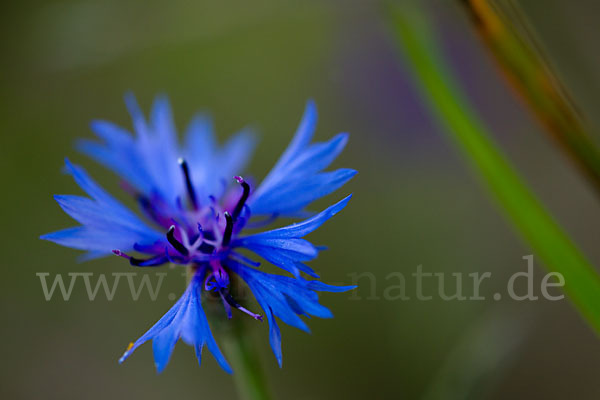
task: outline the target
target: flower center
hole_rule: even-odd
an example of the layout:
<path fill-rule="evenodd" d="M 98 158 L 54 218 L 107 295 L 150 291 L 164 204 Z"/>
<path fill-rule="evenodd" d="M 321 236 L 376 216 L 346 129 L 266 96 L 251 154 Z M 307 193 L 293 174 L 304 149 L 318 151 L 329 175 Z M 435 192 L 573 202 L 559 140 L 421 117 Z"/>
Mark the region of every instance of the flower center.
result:
<path fill-rule="evenodd" d="M 208 291 L 213 291 L 219 294 L 229 318 L 231 318 L 231 307 L 236 308 L 262 322 L 262 316 L 251 312 L 236 302 L 229 291 L 230 280 L 228 272 L 221 262 L 230 252 L 229 246 L 234 233 L 242 229 L 246 219 L 241 217 L 251 190 L 250 186 L 240 175 L 233 178 L 242 186 L 242 193 L 231 212 L 225 210 L 221 207 L 230 208 L 226 205 L 222 206 L 211 196 L 211 204 L 201 205 L 196 195 L 189 166 L 184 159 L 179 158 L 178 163 L 181 168 L 185 182 L 187 196 L 191 210 L 186 211 L 181 207 L 180 221 L 169 214 L 169 209 L 160 198 L 149 198 L 142 195 L 136 195 L 143 210 L 156 222 L 160 225 L 169 227 L 166 233 L 166 239 L 173 249 L 156 244 L 151 246 L 134 245 L 135 250 L 154 254 L 152 258 L 142 259 L 131 256 L 119 250 L 112 250 L 115 255 L 128 259 L 132 266 L 158 266 L 168 262 L 184 265 L 190 265 L 194 268 L 207 268 L 204 288 Z M 225 221 L 224 225 L 221 213 Z"/>

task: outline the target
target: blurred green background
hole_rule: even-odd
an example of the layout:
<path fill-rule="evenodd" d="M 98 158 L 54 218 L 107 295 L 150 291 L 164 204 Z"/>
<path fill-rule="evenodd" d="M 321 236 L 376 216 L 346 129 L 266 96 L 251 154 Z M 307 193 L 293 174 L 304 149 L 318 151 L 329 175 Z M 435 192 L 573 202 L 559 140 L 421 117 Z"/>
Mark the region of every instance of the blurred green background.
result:
<path fill-rule="evenodd" d="M 413 80 L 389 35 L 383 4 L 377 1 L 264 1 L 196 2 L 177 0 L 171 2 L 71 1 L 5 4 L 2 15 L 1 144 L 3 247 L 2 316 L 0 396 L 5 399 L 236 398 L 232 378 L 221 371 L 207 351 L 200 369 L 190 348 L 178 343 L 167 370 L 157 377 L 147 344 L 121 367 L 116 362 L 128 342 L 141 334 L 171 306 L 166 293 L 183 291 L 183 281 L 169 277 L 157 301 L 133 301 L 126 291 L 118 291 L 114 301 L 89 301 L 82 285 L 76 285 L 71 299 L 45 301 L 36 272 L 125 272 L 128 266 L 114 258 L 77 263 L 75 251 L 37 240 L 38 235 L 74 224 L 50 197 L 55 193 L 81 193 L 71 179 L 59 172 L 65 156 L 85 166 L 107 189 L 122 195 L 114 176 L 77 153 L 72 146 L 76 138 L 93 136 L 87 127 L 93 118 L 103 118 L 131 127 L 121 96 L 131 89 L 147 111 L 155 93 L 169 94 L 180 131 L 197 109 L 210 111 L 221 139 L 250 124 L 262 138 L 249 171 L 262 178 L 290 140 L 308 98 L 314 98 L 321 113 L 316 138 L 323 140 L 340 131 L 351 132 L 350 144 L 335 165 L 357 169 L 360 173 L 343 189 L 312 205 L 316 211 L 351 192 L 355 195 L 349 207 L 310 238 L 330 248 L 310 265 L 329 283 L 352 283 L 353 273 L 371 272 L 375 278 L 375 297 L 368 280 L 359 281 L 357 294 L 323 295 L 322 300 L 337 316 L 332 320 L 311 319 L 311 336 L 282 325 L 284 366 L 281 370 L 269 350 L 267 324 L 257 325 L 252 332 L 276 399 L 366 398 L 491 398 L 597 399 L 600 395 L 600 342 L 567 300 L 526 302 L 493 301 L 490 294 L 503 289 L 510 274 L 524 270 L 523 256 L 532 253 L 516 236 L 450 142 L 437 129 L 416 94 Z M 506 85 L 457 1 L 421 1 L 443 41 L 445 54 L 480 113 L 515 166 L 594 264 L 600 264 L 598 199 L 584 179 L 545 134 Z M 530 0 L 521 4 L 546 52 L 590 124 L 600 132 L 600 55 L 595 46 L 600 36 L 600 5 L 593 1 Z M 493 277 L 482 291 L 488 301 L 391 301 L 381 298 L 393 271 L 409 276 L 420 264 L 426 272 L 492 272 Z M 536 287 L 546 271 L 536 264 Z"/>

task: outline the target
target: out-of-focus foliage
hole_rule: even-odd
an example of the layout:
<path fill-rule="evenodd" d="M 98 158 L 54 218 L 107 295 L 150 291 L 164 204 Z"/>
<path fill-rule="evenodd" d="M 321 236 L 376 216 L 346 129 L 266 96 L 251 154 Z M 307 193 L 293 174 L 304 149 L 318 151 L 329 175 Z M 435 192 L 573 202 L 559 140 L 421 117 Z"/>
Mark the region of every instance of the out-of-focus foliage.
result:
<path fill-rule="evenodd" d="M 600 151 L 593 135 L 589 134 L 590 126 L 583 122 L 565 89 L 542 54 L 530 27 L 518 5 L 512 0 L 470 0 L 464 2 L 472 16 L 474 24 L 489 47 L 497 61 L 502 73 L 526 102 L 548 131 L 588 177 L 596 189 L 600 191 Z"/>
<path fill-rule="evenodd" d="M 596 331 L 600 334 L 600 278 L 594 268 L 548 213 L 515 171 L 492 140 L 490 135 L 457 85 L 448 66 L 442 60 L 431 29 L 421 14 L 415 10 L 405 15 L 394 8 L 392 12 L 392 21 L 401 49 L 405 51 L 417 79 L 416 83 L 430 107 L 433 114 L 451 135 L 518 231 L 540 257 L 551 272 L 557 272 L 564 276 L 565 290 L 570 296 L 575 305 Z"/>

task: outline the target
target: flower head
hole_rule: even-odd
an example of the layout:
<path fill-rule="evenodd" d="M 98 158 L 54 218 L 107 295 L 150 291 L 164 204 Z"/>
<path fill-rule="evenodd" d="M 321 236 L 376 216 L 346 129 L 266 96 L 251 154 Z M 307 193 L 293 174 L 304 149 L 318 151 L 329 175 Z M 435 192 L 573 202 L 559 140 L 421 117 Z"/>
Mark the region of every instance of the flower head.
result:
<path fill-rule="evenodd" d="M 351 195 L 312 217 L 304 208 L 313 201 L 334 191 L 354 176 L 356 171 L 348 169 L 323 172 L 343 149 L 348 137 L 342 133 L 325 143 L 311 143 L 316 123 L 316 108 L 309 102 L 299 127 L 292 141 L 271 171 L 254 191 L 251 183 L 239 175 L 249 158 L 255 143 L 253 134 L 243 130 L 221 147 L 216 143 L 209 118 L 202 116 L 194 117 L 187 130 L 184 145 L 178 143 L 168 101 L 163 96 L 156 99 L 148 122 L 133 97 L 129 94 L 125 99 L 132 118 L 135 136 L 110 122 L 94 121 L 91 128 L 103 142 L 81 140 L 78 149 L 122 177 L 124 189 L 136 199 L 144 219 L 138 216 L 105 191 L 80 167 L 66 161 L 66 169 L 89 197 L 62 195 L 54 197 L 64 211 L 82 225 L 48 234 L 41 238 L 66 246 L 87 251 L 85 258 L 94 258 L 113 253 L 137 267 L 155 267 L 170 263 L 186 266 L 192 270 L 192 278 L 184 294 L 158 322 L 128 348 L 119 361 L 124 361 L 140 344 L 152 339 L 155 362 L 158 372 L 163 370 L 179 337 L 196 349 L 198 360 L 205 343 L 224 371 L 232 372 L 211 333 L 201 300 L 202 292 L 212 292 L 222 303 L 230 319 L 234 308 L 261 322 L 263 317 L 239 304 L 230 289 L 232 278 L 239 277 L 248 285 L 270 324 L 270 344 L 280 365 L 282 360 L 280 331 L 275 318 L 305 331 L 309 329 L 299 315 L 329 318 L 332 313 L 318 302 L 317 291 L 339 292 L 355 288 L 351 286 L 338 287 L 303 278 L 303 273 L 314 278 L 319 277 L 305 262 L 313 260 L 321 249 L 303 238 L 345 207 Z M 260 228 L 281 217 L 306 218 L 303 222 L 246 236 L 243 228 Z M 291 276 L 274 275 L 258 270 L 260 263 L 241 254 L 239 249 L 245 249 L 288 272 Z M 144 256 L 131 255 L 134 251 Z"/>

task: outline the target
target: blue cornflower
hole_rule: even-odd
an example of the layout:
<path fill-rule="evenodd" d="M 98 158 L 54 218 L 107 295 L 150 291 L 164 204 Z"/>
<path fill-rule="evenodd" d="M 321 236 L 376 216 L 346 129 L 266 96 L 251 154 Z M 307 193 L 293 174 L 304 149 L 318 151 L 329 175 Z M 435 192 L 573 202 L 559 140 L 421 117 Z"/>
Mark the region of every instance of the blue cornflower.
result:
<path fill-rule="evenodd" d="M 128 260 L 132 266 L 151 267 L 171 263 L 189 266 L 193 275 L 183 295 L 161 319 L 127 349 L 119 361 L 124 361 L 138 346 L 152 339 L 155 364 L 159 372 L 164 369 L 179 338 L 194 347 L 199 361 L 205 343 L 224 371 L 231 372 L 231 368 L 217 346 L 201 304 L 202 291 L 211 291 L 221 300 L 229 318 L 235 308 L 262 322 L 263 317 L 239 305 L 230 289 L 230 278 L 235 274 L 246 282 L 267 317 L 270 327 L 270 344 L 280 366 L 282 361 L 280 332 L 275 317 L 306 332 L 309 328 L 299 316 L 332 317 L 332 313 L 318 302 L 317 291 L 343 292 L 355 286 L 334 286 L 303 278 L 302 273 L 318 279 L 316 273 L 304 263 L 315 258 L 320 249 L 303 238 L 345 207 L 351 195 L 302 222 L 260 233 L 242 236 L 243 228 L 263 227 L 279 217 L 309 217 L 305 207 L 311 202 L 336 190 L 353 177 L 357 172 L 348 168 L 322 173 L 343 149 L 347 141 L 347 134 L 340 134 L 325 143 L 311 143 L 317 117 L 315 105 L 309 102 L 295 136 L 272 170 L 255 190 L 239 175 L 234 176 L 237 184 L 230 185 L 231 177 L 240 172 L 248 160 L 255 144 L 255 137 L 248 131 L 241 131 L 223 146 L 218 146 L 213 135 L 211 121 L 205 116 L 196 116 L 188 126 L 183 147 L 178 142 L 167 98 L 157 97 L 149 121 L 145 119 L 134 97 L 127 94 L 126 101 L 133 123 L 135 136 L 110 122 L 94 121 L 91 128 L 103 142 L 83 140 L 78 143 L 79 150 L 118 174 L 123 180 L 123 186 L 136 200 L 145 218 L 140 218 L 96 184 L 82 168 L 66 161 L 66 170 L 89 196 L 60 195 L 54 196 L 64 211 L 82 225 L 41 236 L 58 244 L 87 251 L 84 258 L 94 258 L 113 253 Z M 238 249 L 247 249 L 293 276 L 279 276 L 258 270 L 259 263 L 241 254 Z M 133 251 L 146 255 L 142 257 L 129 255 Z"/>

